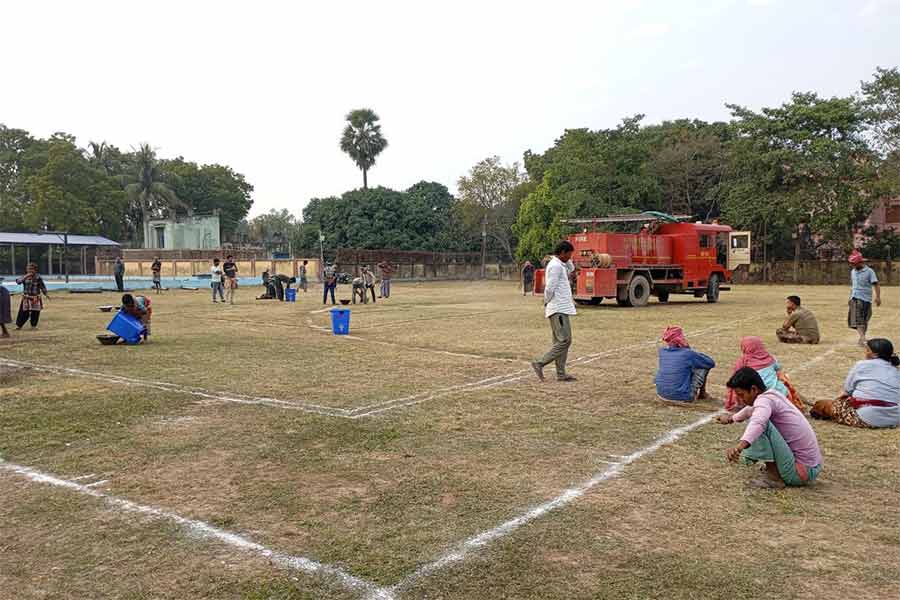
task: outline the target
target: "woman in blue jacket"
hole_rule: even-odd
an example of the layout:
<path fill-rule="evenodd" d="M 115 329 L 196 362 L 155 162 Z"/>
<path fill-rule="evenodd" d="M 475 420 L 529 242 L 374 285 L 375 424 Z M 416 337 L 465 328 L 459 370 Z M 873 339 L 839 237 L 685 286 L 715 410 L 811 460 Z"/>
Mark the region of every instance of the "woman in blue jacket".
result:
<path fill-rule="evenodd" d="M 716 366 L 714 360 L 706 355 L 691 349 L 681 327 L 673 326 L 666 329 L 661 339 L 667 346 L 658 349 L 659 365 L 655 380 L 657 394 L 662 400 L 681 402 L 692 402 L 698 399 L 707 399 L 706 382 L 709 371 Z"/>

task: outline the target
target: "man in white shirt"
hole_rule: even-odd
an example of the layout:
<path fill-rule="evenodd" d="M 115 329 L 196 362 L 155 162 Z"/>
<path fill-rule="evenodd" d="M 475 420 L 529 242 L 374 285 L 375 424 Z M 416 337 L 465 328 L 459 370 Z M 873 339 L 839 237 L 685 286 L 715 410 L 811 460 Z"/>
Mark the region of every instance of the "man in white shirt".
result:
<path fill-rule="evenodd" d="M 540 380 L 544 381 L 543 367 L 552 362 L 556 362 L 557 380 L 562 381 L 576 381 L 575 377 L 566 373 L 565 369 L 568 351 L 572 341 L 570 316 L 576 314 L 569 277 L 574 268 L 571 259 L 575 248 L 569 241 L 561 241 L 554 250 L 554 256 L 546 266 L 544 295 L 545 317 L 549 319 L 553 336 L 553 345 L 544 357 L 532 363 L 532 367 Z"/>
<path fill-rule="evenodd" d="M 222 268 L 220 266 L 220 260 L 216 257 L 213 261 L 213 265 L 211 269 L 212 302 L 217 304 L 216 295 L 218 294 L 223 304 L 225 303 L 225 299 L 223 291 L 223 281 L 224 277 Z"/>

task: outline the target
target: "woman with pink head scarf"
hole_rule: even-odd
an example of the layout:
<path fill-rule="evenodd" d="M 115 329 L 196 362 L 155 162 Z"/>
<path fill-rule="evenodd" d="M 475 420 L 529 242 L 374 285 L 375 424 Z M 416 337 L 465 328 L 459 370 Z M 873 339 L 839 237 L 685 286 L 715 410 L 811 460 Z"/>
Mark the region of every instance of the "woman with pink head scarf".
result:
<path fill-rule="evenodd" d="M 767 388 L 779 392 L 802 411 L 804 410 L 803 405 L 796 391 L 791 384 L 776 358 L 769 353 L 764 344 L 762 339 L 756 336 L 747 336 L 741 339 L 741 356 L 734 365 L 733 374 L 745 366 L 754 369 L 760 376 Z M 738 400 L 734 390 L 729 390 L 725 403 L 725 408 L 730 411 L 740 408 Z"/>
<path fill-rule="evenodd" d="M 671 326 L 662 333 L 662 340 L 666 345 L 658 349 L 659 365 L 655 380 L 658 397 L 666 401 L 681 402 L 691 402 L 695 400 L 708 398 L 706 391 L 706 381 L 710 370 L 716 366 L 714 360 L 706 355 L 691 349 L 681 327 Z"/>

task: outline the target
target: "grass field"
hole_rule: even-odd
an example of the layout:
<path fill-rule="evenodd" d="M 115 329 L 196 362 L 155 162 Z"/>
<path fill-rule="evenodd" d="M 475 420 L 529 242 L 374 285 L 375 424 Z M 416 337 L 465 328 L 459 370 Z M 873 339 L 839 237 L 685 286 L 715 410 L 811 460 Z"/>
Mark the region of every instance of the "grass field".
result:
<path fill-rule="evenodd" d="M 714 306 L 686 297 L 638 309 L 604 305 L 579 309 L 570 358 L 578 383 L 536 382 L 526 362 L 546 350 L 550 336 L 539 298 L 522 296 L 511 283 L 396 284 L 391 300 L 352 308 L 351 337 L 330 336 L 318 288 L 294 304 L 252 301 L 253 290 L 240 290 L 238 306 L 211 305 L 206 291 L 154 295 L 153 341 L 144 346 L 101 347 L 94 338 L 110 318 L 94 306 L 116 301 L 114 296 L 54 294 L 37 331 L 23 331 L 0 343 L 0 542 L 0 598 L 246 599 L 369 598 L 489 599 L 658 598 L 900 598 L 900 434 L 896 431 L 862 431 L 814 421 L 826 461 L 820 480 L 807 490 L 753 491 L 745 485 L 755 471 L 725 463 L 722 452 L 738 438 L 742 428 L 709 423 L 718 405 L 670 406 L 654 399 L 655 340 L 667 324 L 682 324 L 693 346 L 717 359 L 710 390 L 720 398 L 742 335 L 761 335 L 807 398 L 836 396 L 848 368 L 862 356 L 846 323 L 846 288 L 738 287 Z M 824 340 L 820 346 L 778 346 L 773 333 L 783 318 L 783 297 L 796 291 L 819 318 Z M 870 333 L 895 338 L 900 319 L 898 293 L 888 287 Z"/>

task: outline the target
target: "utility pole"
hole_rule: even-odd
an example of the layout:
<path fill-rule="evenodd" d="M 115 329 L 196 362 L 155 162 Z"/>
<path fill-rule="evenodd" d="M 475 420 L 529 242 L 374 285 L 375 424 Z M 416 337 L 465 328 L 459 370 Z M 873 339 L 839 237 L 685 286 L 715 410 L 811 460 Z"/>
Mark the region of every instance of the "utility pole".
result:
<path fill-rule="evenodd" d="M 320 228 L 319 232 L 320 252 L 320 257 L 319 274 L 320 280 L 324 281 L 324 270 L 325 266 L 324 261 L 324 243 L 325 237 Z"/>
<path fill-rule="evenodd" d="M 481 224 L 482 228 L 481 234 L 482 238 L 481 261 L 481 279 L 486 279 L 486 240 L 487 234 L 486 230 L 487 218 L 486 212 L 483 216 Z"/>

